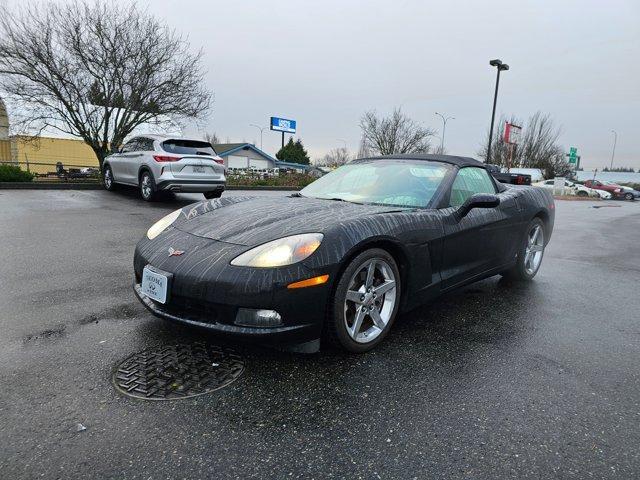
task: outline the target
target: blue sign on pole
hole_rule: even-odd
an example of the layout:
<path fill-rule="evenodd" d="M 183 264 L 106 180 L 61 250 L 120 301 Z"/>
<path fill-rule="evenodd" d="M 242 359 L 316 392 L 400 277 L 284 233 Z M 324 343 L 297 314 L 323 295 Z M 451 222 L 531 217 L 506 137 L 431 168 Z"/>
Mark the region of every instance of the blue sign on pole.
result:
<path fill-rule="evenodd" d="M 294 134 L 296 131 L 296 120 L 285 119 L 277 117 L 271 117 L 270 126 L 271 130 Z"/>

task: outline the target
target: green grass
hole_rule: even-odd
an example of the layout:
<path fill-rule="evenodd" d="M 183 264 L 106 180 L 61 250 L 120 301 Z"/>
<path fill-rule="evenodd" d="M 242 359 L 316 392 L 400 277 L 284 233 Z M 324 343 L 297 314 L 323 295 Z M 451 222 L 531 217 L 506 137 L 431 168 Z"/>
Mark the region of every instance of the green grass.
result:
<path fill-rule="evenodd" d="M 0 182 L 31 182 L 35 176 L 32 173 L 22 170 L 17 166 L 5 164 L 0 164 Z"/>

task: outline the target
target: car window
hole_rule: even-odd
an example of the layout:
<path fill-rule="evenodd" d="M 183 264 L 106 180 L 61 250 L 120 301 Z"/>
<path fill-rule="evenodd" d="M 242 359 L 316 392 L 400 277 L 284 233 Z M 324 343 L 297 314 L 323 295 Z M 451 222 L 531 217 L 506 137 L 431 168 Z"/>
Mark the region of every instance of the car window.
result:
<path fill-rule="evenodd" d="M 208 142 L 176 139 L 172 139 L 162 142 L 162 148 L 167 152 L 176 154 L 195 155 L 217 155 L 213 148 Z"/>
<path fill-rule="evenodd" d="M 138 137 L 138 150 L 141 151 L 153 151 L 154 149 L 153 140 L 149 138 L 144 137 L 140 137 L 139 139 Z"/>
<path fill-rule="evenodd" d="M 391 159 L 387 160 L 363 161 L 345 165 L 325 175 L 306 187 L 300 192 L 303 196 L 331 200 L 341 200 L 362 203 L 399 206 L 411 208 L 422 208 L 427 207 L 451 167 L 443 163 L 417 160 L 416 161 Z"/>
<path fill-rule="evenodd" d="M 137 151 L 138 149 L 138 138 L 134 138 L 125 143 L 122 149 L 122 153 Z"/>
<path fill-rule="evenodd" d="M 487 193 L 496 194 L 495 186 L 486 170 L 481 168 L 473 167 L 464 167 L 458 172 L 452 186 L 450 200 L 450 206 L 456 207 L 462 205 L 468 198 L 477 193 Z"/>

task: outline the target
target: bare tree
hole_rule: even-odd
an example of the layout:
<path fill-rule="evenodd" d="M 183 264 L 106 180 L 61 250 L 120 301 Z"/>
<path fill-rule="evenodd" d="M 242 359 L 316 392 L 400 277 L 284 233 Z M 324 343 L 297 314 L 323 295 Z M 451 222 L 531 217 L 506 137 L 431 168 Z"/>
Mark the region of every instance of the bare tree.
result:
<path fill-rule="evenodd" d="M 430 149 L 429 138 L 435 134 L 434 130 L 420 126 L 402 112 L 400 108 L 396 108 L 390 117 L 378 117 L 375 111 L 369 111 L 364 114 L 360 121 L 364 142 L 366 146 L 372 153 L 381 155 L 409 153 L 427 153 Z"/>
<path fill-rule="evenodd" d="M 214 133 L 205 133 L 204 137 L 207 142 L 213 145 L 219 144 L 221 143 L 219 138 L 216 132 L 212 132 Z"/>
<path fill-rule="evenodd" d="M 343 147 L 333 149 L 316 162 L 316 165 L 323 166 L 332 166 L 334 167 L 341 166 L 347 163 L 351 160 L 351 156 L 347 148 Z"/>
<path fill-rule="evenodd" d="M 545 175 L 549 178 L 559 175 L 567 175 L 571 169 L 565 157 L 564 149 L 558 142 L 562 129 L 556 125 L 548 114 L 536 112 L 524 124 L 514 116 L 510 116 L 509 123 L 523 126 L 522 135 L 519 143 L 511 153 L 511 163 L 512 167 L 538 168 L 544 171 Z M 492 157 L 488 163 L 502 166 L 507 165 L 509 153 L 509 146 L 504 141 L 503 132 L 500 127 L 495 133 L 492 145 Z M 486 160 L 488 136 L 478 154 Z M 504 125 L 506 119 L 502 116 L 499 125 Z"/>
<path fill-rule="evenodd" d="M 118 147 L 137 126 L 147 123 L 170 124 L 188 118 L 200 118 L 208 111 L 212 94 L 202 86 L 204 72 L 201 65 L 201 52 L 191 53 L 186 39 L 133 4 L 123 6 L 108 2 L 74 0 L 69 3 L 33 3 L 13 12 L 4 11 L 0 17 L 0 86 L 20 107 L 22 128 L 41 131 L 45 128 L 52 128 L 83 139 L 94 150 L 101 168 L 104 157 L 114 148 Z"/>
<path fill-rule="evenodd" d="M 506 122 L 523 127 L 523 121 L 512 115 L 507 120 L 507 117 L 501 116 L 497 124 L 500 127 L 495 129 L 492 144 L 491 155 L 491 159 L 487 160 L 486 155 L 489 135 L 487 134 L 481 147 L 476 154 L 485 160 L 486 163 L 502 166 L 506 166 L 508 161 L 509 149 L 509 145 L 504 142 L 503 128 Z M 518 146 L 512 153 L 513 156 L 512 161 L 512 166 L 518 166 L 517 161 L 517 156 L 520 150 Z"/>
<path fill-rule="evenodd" d="M 369 146 L 364 135 L 362 135 L 359 146 L 359 148 L 356 159 L 357 158 L 366 158 L 372 156 L 371 148 Z"/>
<path fill-rule="evenodd" d="M 447 149 L 441 144 L 437 146 L 433 151 L 434 154 L 442 155 L 446 155 L 447 153 Z"/>

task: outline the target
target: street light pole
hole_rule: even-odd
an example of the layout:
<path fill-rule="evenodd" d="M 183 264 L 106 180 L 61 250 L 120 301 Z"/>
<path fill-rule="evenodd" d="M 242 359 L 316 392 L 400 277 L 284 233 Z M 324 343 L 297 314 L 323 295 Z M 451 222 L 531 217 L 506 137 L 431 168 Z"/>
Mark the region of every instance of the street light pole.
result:
<path fill-rule="evenodd" d="M 255 124 L 248 125 L 259 129 L 260 130 L 261 138 L 261 145 L 260 149 L 263 150 L 263 130 L 267 127 L 261 127 Z"/>
<path fill-rule="evenodd" d="M 487 153 L 486 162 L 491 162 L 491 148 L 496 106 L 497 102 L 498 89 L 499 87 L 500 72 L 504 70 L 508 70 L 509 66 L 498 59 L 496 59 L 489 62 L 491 66 L 495 66 L 497 69 L 497 74 L 495 88 L 491 121 Z"/>
<path fill-rule="evenodd" d="M 441 139 L 441 153 L 444 153 L 444 141 L 446 128 L 446 124 L 448 120 L 453 120 L 456 118 L 454 117 L 446 117 L 442 114 L 437 112 L 435 112 L 435 114 L 441 117 L 443 122 L 443 127 Z"/>
<path fill-rule="evenodd" d="M 617 141 L 617 133 L 615 130 L 611 130 L 612 133 L 614 133 L 614 140 L 612 152 L 611 161 L 610 170 L 613 168 L 613 164 L 614 160 L 615 152 Z"/>

